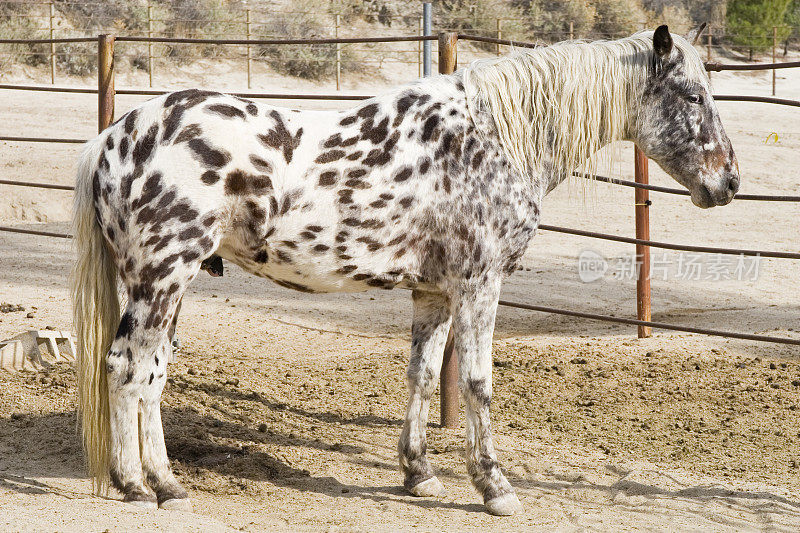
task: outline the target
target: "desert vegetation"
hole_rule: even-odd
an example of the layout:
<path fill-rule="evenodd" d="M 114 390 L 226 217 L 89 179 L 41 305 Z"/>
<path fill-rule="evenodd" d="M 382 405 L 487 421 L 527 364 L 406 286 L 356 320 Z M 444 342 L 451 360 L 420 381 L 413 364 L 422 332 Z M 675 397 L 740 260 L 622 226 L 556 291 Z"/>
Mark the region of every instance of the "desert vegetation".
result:
<path fill-rule="evenodd" d="M 365 31 L 378 33 L 415 34 L 420 31 L 421 4 L 400 0 L 309 0 L 286 1 L 198 0 L 84 0 L 27 2 L 0 0 L 0 37 L 6 39 L 40 37 L 59 37 L 94 35 L 104 31 L 120 34 L 210 38 L 306 38 L 363 35 Z M 750 58 L 772 47 L 774 26 L 783 54 L 797 44 L 800 33 L 800 0 L 433 0 L 434 28 L 545 43 L 571 38 L 614 38 L 662 23 L 669 24 L 673 31 L 684 32 L 704 21 L 711 25 L 714 43 Z M 251 49 L 252 59 L 266 63 L 278 73 L 310 79 L 324 79 L 334 75 L 337 53 L 335 45 L 313 46 L 261 46 Z M 157 58 L 180 65 L 202 58 L 242 55 L 241 48 L 205 45 L 155 44 Z M 56 44 L 55 63 L 60 72 L 77 76 L 91 74 L 95 68 L 94 45 L 83 43 Z M 49 44 L 6 44 L 0 52 L 0 68 L 13 63 L 35 66 L 46 64 L 51 56 Z M 130 44 L 121 49 L 117 60 L 135 69 L 147 70 L 148 45 Z M 342 71 L 356 70 L 360 60 L 375 53 L 374 48 L 341 46 L 338 52 Z"/>

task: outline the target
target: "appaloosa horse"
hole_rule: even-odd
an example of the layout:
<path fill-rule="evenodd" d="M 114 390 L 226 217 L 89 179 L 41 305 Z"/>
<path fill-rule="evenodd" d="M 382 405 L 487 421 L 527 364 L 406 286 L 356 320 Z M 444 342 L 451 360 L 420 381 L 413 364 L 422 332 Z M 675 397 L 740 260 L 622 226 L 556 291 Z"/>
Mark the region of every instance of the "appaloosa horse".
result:
<path fill-rule="evenodd" d="M 426 459 L 426 424 L 430 397 L 437 380 L 448 330 L 453 328 L 466 416 L 467 469 L 490 514 L 508 515 L 521 506 L 497 461 L 490 430 L 491 344 L 501 281 L 515 270 L 538 225 L 543 196 L 604 145 L 620 139 L 633 141 L 688 190 L 695 205 L 707 207 L 729 203 L 740 184 L 735 157 L 718 115 L 700 57 L 690 44 L 663 27 L 620 40 L 594 43 L 569 42 L 475 62 L 452 75 L 437 76 L 404 85 L 346 111 L 300 111 L 277 108 L 214 92 L 188 89 L 156 98 L 133 110 L 88 143 L 79 164 L 74 214 L 78 258 L 73 277 L 74 321 L 79 340 L 79 406 L 89 470 L 101 491 L 110 483 L 122 492 L 125 501 L 147 506 L 188 508 L 188 494 L 171 473 L 163 436 L 160 403 L 170 345 L 168 333 L 180 299 L 205 260 L 214 254 L 285 287 L 306 292 L 355 291 L 404 287 L 414 290 L 411 356 L 407 374 L 410 397 L 398 448 L 405 489 L 418 496 L 437 496 L 444 490 Z M 127 304 L 120 318 L 117 290 L 118 275 L 127 291 Z"/>

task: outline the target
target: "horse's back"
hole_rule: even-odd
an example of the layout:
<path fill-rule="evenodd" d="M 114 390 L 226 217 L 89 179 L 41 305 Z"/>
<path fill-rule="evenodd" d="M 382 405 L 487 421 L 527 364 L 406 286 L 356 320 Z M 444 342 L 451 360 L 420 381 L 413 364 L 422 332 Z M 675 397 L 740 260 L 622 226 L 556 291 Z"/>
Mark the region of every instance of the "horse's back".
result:
<path fill-rule="evenodd" d="M 167 264 L 181 259 L 188 265 L 216 253 L 249 271 L 296 289 L 316 292 L 358 290 L 433 282 L 454 265 L 463 268 L 455 257 L 477 246 L 474 224 L 483 225 L 483 203 L 503 195 L 491 183 L 473 179 L 472 173 L 485 174 L 488 157 L 487 142 L 473 131 L 461 85 L 455 78 L 443 78 L 401 88 L 344 111 L 294 111 L 256 103 L 233 96 L 197 90 L 179 91 L 153 100 L 127 114 L 104 133 L 107 148 L 98 178 L 101 219 L 115 237 L 121 254 L 155 257 Z M 451 239 L 456 228 L 460 238 Z"/>

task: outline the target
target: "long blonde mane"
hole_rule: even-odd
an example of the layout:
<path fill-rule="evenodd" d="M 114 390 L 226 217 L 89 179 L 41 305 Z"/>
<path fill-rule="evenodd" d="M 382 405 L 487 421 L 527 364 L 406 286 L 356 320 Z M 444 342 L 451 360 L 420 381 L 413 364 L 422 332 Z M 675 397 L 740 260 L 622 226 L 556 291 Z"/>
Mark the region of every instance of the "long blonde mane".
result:
<path fill-rule="evenodd" d="M 467 99 L 473 118 L 484 109 L 490 114 L 497 128 L 504 150 L 517 169 L 524 174 L 535 175 L 545 170 L 545 160 L 552 163 L 551 171 L 563 179 L 577 167 L 594 176 L 596 166 L 595 153 L 607 143 L 630 137 L 628 129 L 640 108 L 639 104 L 644 86 L 653 64 L 653 31 L 645 31 L 620 40 L 591 42 L 571 41 L 531 50 L 518 50 L 499 58 L 476 60 L 465 69 L 463 75 Z M 673 34 L 673 55 L 676 48 L 683 56 L 687 78 L 706 84 L 708 79 L 698 52 L 684 39 Z"/>

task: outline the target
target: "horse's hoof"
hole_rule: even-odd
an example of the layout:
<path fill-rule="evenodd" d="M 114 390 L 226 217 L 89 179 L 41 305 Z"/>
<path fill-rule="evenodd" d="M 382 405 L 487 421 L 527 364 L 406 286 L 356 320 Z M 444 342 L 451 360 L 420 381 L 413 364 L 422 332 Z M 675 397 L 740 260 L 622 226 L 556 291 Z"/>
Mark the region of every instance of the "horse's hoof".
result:
<path fill-rule="evenodd" d="M 442 483 L 435 477 L 433 477 L 419 483 L 408 490 L 413 495 L 419 497 L 431 497 L 440 498 L 446 496 L 446 490 Z"/>
<path fill-rule="evenodd" d="M 139 499 L 132 499 L 130 500 L 122 500 L 126 503 L 138 507 L 146 509 L 157 509 L 158 505 L 155 500 Z"/>
<path fill-rule="evenodd" d="M 515 493 L 511 492 L 502 495 L 485 502 L 486 509 L 491 514 L 497 516 L 509 516 L 522 511 L 522 505 Z"/>
<path fill-rule="evenodd" d="M 162 509 L 176 510 L 188 512 L 192 512 L 192 506 L 191 502 L 189 498 L 174 498 L 163 501 L 158 505 Z"/>

